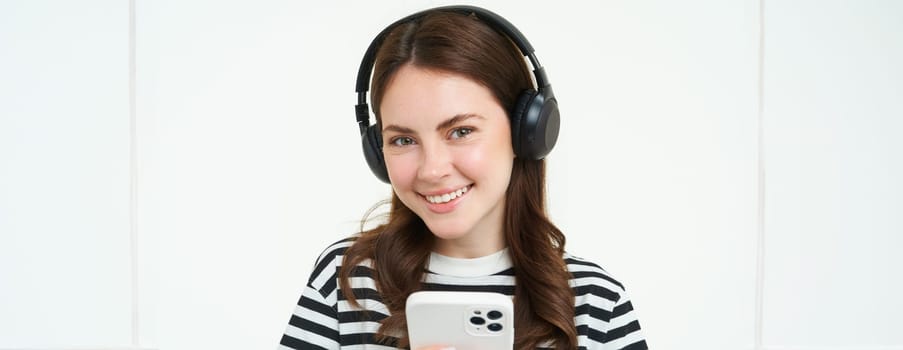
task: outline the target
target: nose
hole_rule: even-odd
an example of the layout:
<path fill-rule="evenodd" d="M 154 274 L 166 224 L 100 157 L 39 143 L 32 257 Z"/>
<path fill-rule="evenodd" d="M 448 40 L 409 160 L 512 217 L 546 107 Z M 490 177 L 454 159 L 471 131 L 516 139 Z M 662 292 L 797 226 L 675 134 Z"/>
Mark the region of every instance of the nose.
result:
<path fill-rule="evenodd" d="M 448 147 L 440 142 L 437 142 L 422 146 L 422 150 L 420 166 L 418 170 L 418 178 L 424 181 L 431 182 L 436 182 L 445 177 L 450 175 L 453 167 L 452 162 L 453 157 Z"/>

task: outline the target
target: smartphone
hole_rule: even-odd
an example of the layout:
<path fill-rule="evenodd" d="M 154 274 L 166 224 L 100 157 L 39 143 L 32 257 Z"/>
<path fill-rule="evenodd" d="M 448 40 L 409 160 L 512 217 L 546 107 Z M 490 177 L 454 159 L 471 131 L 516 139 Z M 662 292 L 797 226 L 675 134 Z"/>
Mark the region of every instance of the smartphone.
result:
<path fill-rule="evenodd" d="M 514 340 L 514 316 L 512 298 L 503 294 L 487 292 L 466 292 L 421 291 L 410 294 L 406 302 L 407 330 L 412 350 L 433 345 L 443 345 L 452 346 L 459 350 L 489 350 L 512 349 Z"/>

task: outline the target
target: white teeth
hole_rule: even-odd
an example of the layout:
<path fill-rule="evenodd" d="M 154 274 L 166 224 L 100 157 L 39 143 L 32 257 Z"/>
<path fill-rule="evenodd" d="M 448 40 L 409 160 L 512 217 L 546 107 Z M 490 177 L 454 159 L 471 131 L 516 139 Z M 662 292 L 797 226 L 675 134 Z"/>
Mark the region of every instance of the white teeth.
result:
<path fill-rule="evenodd" d="M 462 195 L 468 191 L 468 187 L 464 187 L 452 192 L 441 195 L 431 196 L 426 196 L 426 198 L 430 203 L 439 204 L 448 202 Z"/>

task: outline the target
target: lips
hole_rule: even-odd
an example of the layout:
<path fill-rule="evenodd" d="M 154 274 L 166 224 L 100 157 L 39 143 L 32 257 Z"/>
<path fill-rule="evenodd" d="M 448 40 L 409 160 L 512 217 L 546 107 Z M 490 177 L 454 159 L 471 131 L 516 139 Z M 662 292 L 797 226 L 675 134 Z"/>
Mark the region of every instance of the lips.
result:
<path fill-rule="evenodd" d="M 431 195 L 425 195 L 424 198 L 429 202 L 433 204 L 441 204 L 449 202 L 461 196 L 465 193 L 470 189 L 470 185 L 462 187 L 456 190 L 441 194 Z"/>

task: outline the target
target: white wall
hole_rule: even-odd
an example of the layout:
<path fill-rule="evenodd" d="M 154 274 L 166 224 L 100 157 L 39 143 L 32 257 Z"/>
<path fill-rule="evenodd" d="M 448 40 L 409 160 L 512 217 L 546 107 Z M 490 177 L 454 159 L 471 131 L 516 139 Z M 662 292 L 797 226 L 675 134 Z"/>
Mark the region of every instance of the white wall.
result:
<path fill-rule="evenodd" d="M 880 349 L 903 349 L 903 260 L 898 251 L 903 245 L 903 141 L 900 137 L 903 125 L 903 3 L 894 1 L 834 2 L 796 1 L 766 4 L 764 151 L 766 160 L 765 209 L 764 344 L 797 348 Z"/>
<path fill-rule="evenodd" d="M 364 164 L 352 115 L 354 75 L 366 45 L 382 27 L 403 15 L 444 2 L 331 2 L 314 6 L 297 1 L 95 1 L 79 3 L 13 0 L 0 6 L 0 349 L 242 349 L 275 347 L 316 257 L 325 245 L 354 231 L 367 208 L 390 193 L 388 187 L 375 179 Z M 533 1 L 476 1 L 510 19 L 531 40 L 553 83 L 562 108 L 563 125 L 559 145 L 549 158 L 550 209 L 555 220 L 568 236 L 570 252 L 599 262 L 627 285 L 653 349 L 902 349 L 903 259 L 892 250 L 903 245 L 903 140 L 893 137 L 903 131 L 903 6 L 894 1 L 688 1 L 621 1 L 559 5 Z"/>
<path fill-rule="evenodd" d="M 128 2 L 94 0 L 78 2 L 0 1 L 0 348 L 118 346 L 132 344 L 132 273 L 130 259 L 130 155 Z"/>

